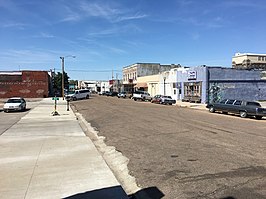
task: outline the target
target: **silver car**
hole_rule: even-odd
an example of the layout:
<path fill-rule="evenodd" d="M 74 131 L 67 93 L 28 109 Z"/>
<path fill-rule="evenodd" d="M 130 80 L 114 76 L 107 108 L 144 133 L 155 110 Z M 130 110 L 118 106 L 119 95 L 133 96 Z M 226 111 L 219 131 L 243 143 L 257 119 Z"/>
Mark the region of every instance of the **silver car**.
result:
<path fill-rule="evenodd" d="M 4 104 L 3 108 L 4 112 L 15 111 L 22 111 L 26 110 L 26 103 L 25 99 L 24 99 L 20 97 L 14 97 L 9 99 L 8 99 L 6 103 Z"/>
<path fill-rule="evenodd" d="M 117 97 L 120 98 L 126 98 L 126 92 L 122 92 L 118 93 Z"/>

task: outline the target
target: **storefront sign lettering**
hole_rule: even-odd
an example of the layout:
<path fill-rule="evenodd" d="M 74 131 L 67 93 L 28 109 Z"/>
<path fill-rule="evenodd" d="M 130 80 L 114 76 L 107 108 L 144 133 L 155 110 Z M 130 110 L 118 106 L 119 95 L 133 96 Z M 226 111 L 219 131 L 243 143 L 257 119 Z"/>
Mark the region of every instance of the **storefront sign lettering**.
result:
<path fill-rule="evenodd" d="M 197 79 L 197 75 L 196 71 L 188 71 L 188 80 L 193 80 Z"/>

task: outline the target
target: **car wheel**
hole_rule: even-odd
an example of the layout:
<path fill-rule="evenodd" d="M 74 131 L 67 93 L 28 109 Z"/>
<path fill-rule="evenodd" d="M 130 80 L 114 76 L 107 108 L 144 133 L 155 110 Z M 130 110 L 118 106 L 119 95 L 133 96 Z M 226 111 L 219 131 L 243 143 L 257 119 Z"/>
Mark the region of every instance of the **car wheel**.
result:
<path fill-rule="evenodd" d="M 76 101 L 78 99 L 75 97 L 74 96 L 73 101 Z"/>
<path fill-rule="evenodd" d="M 136 97 L 135 99 L 134 97 L 134 101 L 137 101 Z"/>
<path fill-rule="evenodd" d="M 172 103 L 169 103 L 169 105 L 172 105 Z"/>
<path fill-rule="evenodd" d="M 89 99 L 89 95 L 88 96 L 87 94 L 86 99 Z"/>
<path fill-rule="evenodd" d="M 247 112 L 245 111 L 240 111 L 240 117 L 242 118 L 246 118 L 247 116 Z"/>
<path fill-rule="evenodd" d="M 212 105 L 209 109 L 209 112 L 214 113 L 215 111 L 214 107 Z"/>
<path fill-rule="evenodd" d="M 258 120 L 261 120 L 263 116 L 256 116 L 254 117 Z"/>

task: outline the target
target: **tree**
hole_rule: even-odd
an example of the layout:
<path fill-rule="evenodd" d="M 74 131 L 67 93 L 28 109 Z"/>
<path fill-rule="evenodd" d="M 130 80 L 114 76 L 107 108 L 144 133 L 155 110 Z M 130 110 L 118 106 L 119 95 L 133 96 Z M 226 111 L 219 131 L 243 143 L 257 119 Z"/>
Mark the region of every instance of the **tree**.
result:
<path fill-rule="evenodd" d="M 56 75 L 55 73 L 54 80 L 54 92 L 57 96 L 60 95 L 62 96 L 62 73 L 58 72 L 57 73 Z M 68 89 L 69 83 L 69 75 L 68 77 L 67 73 L 64 72 L 64 88 L 67 89 Z"/>

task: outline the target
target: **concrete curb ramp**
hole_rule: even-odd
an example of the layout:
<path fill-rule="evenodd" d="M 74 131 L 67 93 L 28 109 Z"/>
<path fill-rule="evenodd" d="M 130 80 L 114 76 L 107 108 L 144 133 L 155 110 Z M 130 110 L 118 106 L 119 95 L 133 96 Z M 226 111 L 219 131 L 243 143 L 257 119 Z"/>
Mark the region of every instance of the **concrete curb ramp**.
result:
<path fill-rule="evenodd" d="M 17 123 L 4 133 L 0 138 L 0 144 L 1 148 L 0 153 L 0 191 L 1 199 L 5 199 L 26 198 L 24 199 L 42 198 L 46 199 L 53 198 L 63 198 L 118 199 L 124 199 L 128 198 L 126 194 L 121 186 L 90 139 L 86 137 L 79 124 L 72 110 L 66 112 L 66 102 L 59 99 L 58 110 L 61 116 L 52 116 L 53 106 L 53 101 L 47 98 L 42 100 L 37 107 L 34 108 Z"/>

